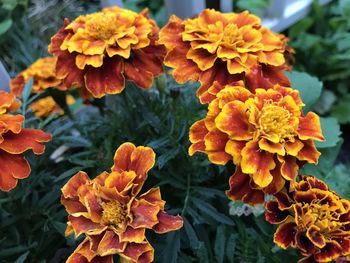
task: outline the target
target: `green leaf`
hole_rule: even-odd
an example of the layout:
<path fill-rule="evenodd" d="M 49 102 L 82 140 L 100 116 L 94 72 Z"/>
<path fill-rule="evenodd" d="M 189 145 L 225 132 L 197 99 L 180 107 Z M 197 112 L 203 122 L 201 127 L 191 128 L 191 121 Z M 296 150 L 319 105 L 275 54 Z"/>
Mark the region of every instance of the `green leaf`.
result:
<path fill-rule="evenodd" d="M 304 165 L 300 172 L 300 174 L 307 175 L 312 175 L 317 177 L 324 178 L 327 176 L 332 173 L 332 171 L 334 164 L 336 160 L 342 144 L 343 143 L 343 139 L 341 139 L 337 144 L 336 146 L 328 148 L 323 148 L 319 149 L 321 153 L 321 155 L 318 161 L 318 165 L 312 164 L 308 164 L 308 163 Z"/>
<path fill-rule="evenodd" d="M 1 35 L 7 32 L 11 27 L 13 23 L 12 19 L 7 19 L 7 20 L 0 22 L 0 35 Z"/>
<path fill-rule="evenodd" d="M 303 109 L 304 109 L 304 112 L 309 112 L 312 107 L 318 100 L 321 94 L 322 89 L 323 87 L 323 83 L 318 79 L 307 74 L 308 73 L 294 71 L 292 72 L 286 72 L 286 74 L 289 78 L 291 81 L 291 87 L 294 89 L 299 90 L 300 94 L 302 100 L 305 105 Z"/>
<path fill-rule="evenodd" d="M 163 251 L 162 256 L 163 259 L 162 262 L 177 263 L 178 253 L 180 249 L 180 231 L 176 231 L 168 234 L 167 235 L 167 245 Z"/>
<path fill-rule="evenodd" d="M 26 259 L 30 252 L 31 251 L 28 251 L 26 252 L 19 257 L 17 259 L 14 263 L 24 263 Z"/>
<path fill-rule="evenodd" d="M 210 217 L 217 222 L 229 225 L 234 225 L 234 221 L 224 214 L 221 213 L 215 208 L 210 204 L 198 198 L 194 197 L 192 197 L 192 201 L 195 206 L 204 214 L 205 214 Z"/>
<path fill-rule="evenodd" d="M 350 121 L 350 94 L 348 94 L 344 96 L 338 98 L 338 101 L 336 105 L 332 108 L 331 112 L 331 116 L 335 117 L 341 124 L 349 123 Z"/>
<path fill-rule="evenodd" d="M 328 148 L 336 146 L 337 144 L 341 139 L 341 135 L 340 126 L 336 119 L 331 117 L 324 118 L 322 116 L 320 119 L 322 131 L 326 141 L 322 142 L 316 141 L 315 144 L 317 148 Z"/>
<path fill-rule="evenodd" d="M 58 182 L 67 178 L 68 177 L 70 177 L 82 169 L 84 168 L 82 167 L 75 167 L 73 168 L 72 168 L 59 175 L 57 178 L 55 178 L 54 182 Z"/>
<path fill-rule="evenodd" d="M 219 225 L 217 228 L 217 229 L 214 248 L 215 256 L 217 263 L 222 263 L 224 262 L 225 250 L 225 244 L 226 240 L 225 235 L 225 226 L 223 225 Z"/>

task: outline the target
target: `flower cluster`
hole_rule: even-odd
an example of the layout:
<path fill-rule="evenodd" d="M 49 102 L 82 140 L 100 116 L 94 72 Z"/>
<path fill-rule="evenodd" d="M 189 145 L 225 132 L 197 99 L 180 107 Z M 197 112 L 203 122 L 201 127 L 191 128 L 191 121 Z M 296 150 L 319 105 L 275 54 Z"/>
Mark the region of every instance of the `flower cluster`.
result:
<path fill-rule="evenodd" d="M 216 98 L 209 104 L 207 116 L 203 119 L 196 122 L 190 129 L 190 140 L 192 144 L 189 150 L 190 156 L 197 152 L 203 152 L 207 154 L 211 162 L 217 164 L 225 164 L 232 159 L 237 168 L 236 172 L 230 180 L 230 189 L 227 195 L 233 199 L 239 199 L 251 203 L 259 203 L 263 201 L 263 193 L 258 194 L 260 189 L 269 194 L 275 194 L 283 188 L 286 180 L 294 181 L 297 176 L 300 162 L 317 163 L 320 154 L 314 144 L 314 140 L 323 141 L 319 117 L 311 111 L 304 116 L 302 110 L 303 104 L 299 96 L 298 91 L 276 85 L 268 90 L 262 89 L 256 89 L 254 93 L 239 85 L 235 86 L 227 85 L 216 94 Z"/>
<path fill-rule="evenodd" d="M 202 103 L 210 102 L 213 96 L 208 90 L 216 81 L 223 85 L 230 84 L 239 80 L 244 80 L 253 89 L 258 88 L 268 88 L 275 83 L 289 85 L 289 82 L 281 70 L 289 67 L 285 61 L 286 43 L 285 39 L 279 35 L 262 26 L 259 18 L 250 14 L 246 11 L 238 14 L 234 13 L 228 13 L 224 14 L 214 10 L 206 9 L 195 18 L 183 20 L 173 15 L 168 24 L 160 31 L 158 43 L 163 44 L 167 51 L 164 64 L 174 69 L 173 76 L 177 82 L 182 83 L 189 81 L 200 81 L 201 86 L 197 92 L 199 98 Z"/>
<path fill-rule="evenodd" d="M 44 119 L 48 117 L 52 114 L 55 113 L 59 113 L 61 116 L 64 112 L 51 96 L 47 96 L 47 97 L 40 99 L 37 100 L 30 104 L 29 107 L 32 111 L 36 117 Z M 69 95 L 66 97 L 66 101 L 67 105 L 71 105 L 75 103 L 75 100 L 73 96 Z"/>
<path fill-rule="evenodd" d="M 63 84 L 61 80 L 56 77 L 56 66 L 57 58 L 53 57 L 44 57 L 46 58 L 41 58 L 36 61 L 25 70 L 19 74 L 13 79 L 10 81 L 10 85 L 11 91 L 14 94 L 18 97 L 20 97 L 24 88 L 26 82 L 31 78 L 33 78 L 32 93 L 39 93 L 49 88 L 56 88 L 62 90 L 66 90 L 66 88 Z"/>
<path fill-rule="evenodd" d="M 181 228 L 183 224 L 182 217 L 169 215 L 164 211 L 165 201 L 161 200 L 160 188 L 153 188 L 143 194 L 139 195 L 148 173 L 155 163 L 155 154 L 151 148 L 142 146 L 136 147 L 130 143 L 124 143 L 117 150 L 114 157 L 114 163 L 111 173 L 104 172 L 91 181 L 85 172 L 80 172 L 73 176 L 63 188 L 61 201 L 69 214 L 68 219 L 67 235 L 74 233 L 77 237 L 85 233 L 86 237 L 66 262 L 113 262 L 113 254 L 119 254 L 122 258 L 136 262 L 153 262 L 154 251 L 145 236 L 145 229 L 151 229 L 157 233 L 164 233 Z"/>
<path fill-rule="evenodd" d="M 66 87 L 78 87 L 85 98 L 91 96 L 98 98 L 102 97 L 107 94 L 118 94 L 125 88 L 125 79 L 135 82 L 139 87 L 147 89 L 151 87 L 153 78 L 163 72 L 162 60 L 164 55 L 163 47 L 156 44 L 158 29 L 154 21 L 148 18 L 146 10 L 138 14 L 134 12 L 116 7 L 104 8 L 101 12 L 80 16 L 71 22 L 67 18 L 63 26 L 52 38 L 49 47 L 49 52 L 53 54 L 57 58 L 56 71 L 57 77 L 62 80 Z"/>
<path fill-rule="evenodd" d="M 25 128 L 21 128 L 24 121 L 24 116 L 17 114 L 11 114 L 20 108 L 20 102 L 16 100 L 15 95 L 0 91 L 0 168 L 0 191 L 9 191 L 14 188 L 17 184 L 18 179 L 23 179 L 28 177 L 31 171 L 30 166 L 24 156 L 24 152 L 31 150 L 36 154 L 42 154 L 46 147 L 41 143 L 51 141 L 51 135 L 47 134 L 40 130 Z"/>
<path fill-rule="evenodd" d="M 276 244 L 285 249 L 289 246 L 299 249 L 304 258 L 299 261 L 299 263 L 328 262 L 350 254 L 350 202 L 338 196 L 335 192 L 331 191 L 325 183 L 311 176 L 302 176 L 300 182 L 291 184 L 292 191 L 288 192 L 284 190 L 275 195 L 275 200 L 267 202 L 266 207 L 266 220 L 272 224 L 278 224 L 278 228 L 274 236 L 274 240 Z"/>

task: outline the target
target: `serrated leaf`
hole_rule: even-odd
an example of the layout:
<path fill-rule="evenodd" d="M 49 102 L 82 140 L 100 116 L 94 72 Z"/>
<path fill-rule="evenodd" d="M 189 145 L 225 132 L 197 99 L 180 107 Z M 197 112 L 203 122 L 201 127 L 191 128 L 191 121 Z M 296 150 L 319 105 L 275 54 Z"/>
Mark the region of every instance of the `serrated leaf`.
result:
<path fill-rule="evenodd" d="M 172 232 L 167 235 L 167 245 L 164 249 L 162 258 L 163 258 L 162 262 L 177 263 L 178 254 L 180 249 L 180 231 L 174 231 L 176 232 Z"/>
<path fill-rule="evenodd" d="M 194 249 L 198 247 L 198 243 L 199 241 L 195 231 L 191 224 L 190 224 L 186 218 L 184 218 L 184 229 L 186 233 L 190 243 L 190 246 Z"/>
<path fill-rule="evenodd" d="M 215 256 L 217 263 L 222 263 L 224 262 L 225 250 L 225 244 L 226 240 L 225 233 L 225 226 L 223 225 L 219 225 L 217 228 L 216 236 L 215 241 L 214 250 Z"/>
<path fill-rule="evenodd" d="M 234 224 L 233 220 L 228 217 L 224 214 L 221 213 L 215 208 L 210 204 L 201 200 L 201 199 L 194 197 L 192 197 L 192 203 L 204 214 L 205 214 L 217 222 L 233 226 Z"/>
<path fill-rule="evenodd" d="M 82 167 L 76 167 L 72 168 L 59 175 L 54 181 L 55 183 L 65 179 L 72 176 L 84 168 Z"/>
<path fill-rule="evenodd" d="M 305 113 L 311 110 L 312 106 L 317 102 L 320 97 L 322 91 L 323 85 L 323 83 L 316 78 L 311 76 L 306 73 L 302 72 L 292 71 L 294 72 L 286 72 L 286 74 L 290 80 L 291 82 L 291 87 L 299 91 L 302 100 L 305 105 L 303 109 Z"/>

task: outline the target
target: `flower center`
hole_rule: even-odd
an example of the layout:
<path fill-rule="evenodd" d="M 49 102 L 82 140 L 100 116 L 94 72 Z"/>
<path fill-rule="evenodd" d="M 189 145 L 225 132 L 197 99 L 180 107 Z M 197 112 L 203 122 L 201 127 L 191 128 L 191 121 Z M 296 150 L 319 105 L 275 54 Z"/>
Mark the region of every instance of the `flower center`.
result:
<path fill-rule="evenodd" d="M 238 46 L 244 43 L 242 35 L 240 33 L 236 24 L 229 24 L 224 28 L 222 40 L 221 39 L 222 44 L 230 46 Z"/>
<path fill-rule="evenodd" d="M 299 223 L 298 227 L 299 231 L 303 231 L 304 233 L 307 229 L 313 225 L 319 228 L 319 232 L 326 236 L 330 233 L 339 229 L 343 226 L 343 223 L 339 221 L 339 213 L 335 212 L 328 204 L 320 204 L 320 200 L 315 201 L 310 204 L 306 204 L 307 212 L 299 217 Z"/>
<path fill-rule="evenodd" d="M 292 124 L 290 120 L 291 118 L 291 113 L 286 109 L 282 107 L 276 105 L 269 103 L 263 107 L 259 120 L 259 127 L 261 132 L 266 135 L 277 135 L 280 140 L 289 139 L 293 138 L 297 129 L 297 123 Z"/>
<path fill-rule="evenodd" d="M 102 216 L 102 220 L 105 224 L 110 225 L 116 226 L 117 227 L 125 221 L 126 217 L 126 212 L 123 205 L 121 204 L 117 201 L 116 202 L 115 200 L 104 203 L 101 204 L 103 209 Z"/>
<path fill-rule="evenodd" d="M 99 13 L 91 15 L 91 19 L 87 21 L 86 26 L 91 36 L 97 39 L 106 40 L 110 39 L 117 32 L 118 26 L 116 19 L 116 17 L 114 14 L 106 13 Z"/>

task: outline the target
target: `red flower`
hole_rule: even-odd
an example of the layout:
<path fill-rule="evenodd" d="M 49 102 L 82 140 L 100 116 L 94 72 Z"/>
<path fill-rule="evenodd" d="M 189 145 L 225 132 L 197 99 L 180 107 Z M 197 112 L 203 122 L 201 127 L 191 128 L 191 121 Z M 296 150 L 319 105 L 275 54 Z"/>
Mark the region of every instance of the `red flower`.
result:
<path fill-rule="evenodd" d="M 298 91 L 278 86 L 267 90 L 261 89 L 256 89 L 254 94 L 240 85 L 232 86 L 228 85 L 223 89 L 217 89 L 216 98 L 209 105 L 209 110 L 205 118 L 196 122 L 190 129 L 190 140 L 192 144 L 188 153 L 192 155 L 197 152 L 203 152 L 207 154 L 211 162 L 217 164 L 226 164 L 229 160 L 233 160 L 234 164 L 239 167 L 230 182 L 231 189 L 227 193 L 230 198 L 253 203 L 263 200 L 263 194 L 257 190 L 262 190 L 268 194 L 274 194 L 283 188 L 285 181 L 295 180 L 301 162 L 317 163 L 320 154 L 314 144 L 314 140 L 324 141 L 321 130 L 319 118 L 315 113 L 311 112 L 304 116 L 302 110 L 302 103 Z"/>
<path fill-rule="evenodd" d="M 270 201 L 266 204 L 266 219 L 269 223 L 278 225 L 274 238 L 274 242 L 281 247 L 285 249 L 289 246 L 299 249 L 304 258 L 298 261 L 300 263 L 323 262 L 329 262 L 343 256 L 350 255 L 350 202 L 340 197 L 333 191 L 322 181 L 310 176 L 302 176 L 300 182 L 296 183 L 291 183 L 291 192 L 283 191 L 275 195 L 276 200 Z"/>
<path fill-rule="evenodd" d="M 75 86 L 80 88 L 83 96 L 87 97 L 91 96 L 99 98 L 107 94 L 118 94 L 125 88 L 125 79 L 135 82 L 140 87 L 146 89 L 150 88 L 154 77 L 162 73 L 163 69 L 162 63 L 163 57 L 163 47 L 155 44 L 157 38 L 158 28 L 153 20 L 149 19 L 145 10 L 139 14 L 123 9 L 116 7 L 104 9 L 100 12 L 78 17 L 72 22 L 66 19 L 63 26 L 52 38 L 49 47 L 49 52 L 57 57 L 56 73 L 58 78 L 63 80 L 64 85 L 67 87 Z"/>
<path fill-rule="evenodd" d="M 145 237 L 145 229 L 151 229 L 157 233 L 164 233 L 182 228 L 183 221 L 181 217 L 168 215 L 164 210 L 165 201 L 161 197 L 159 188 L 153 188 L 142 195 L 138 195 L 147 177 L 148 171 L 153 167 L 155 160 L 155 154 L 151 148 L 141 146 L 137 147 L 130 143 L 125 143 L 117 149 L 114 159 L 114 165 L 111 173 L 104 172 L 91 181 L 85 172 L 80 172 L 71 178 L 67 184 L 62 188 L 62 197 L 61 201 L 69 214 L 68 219 L 67 235 L 74 233 L 77 237 L 84 233 L 87 237 L 72 255 L 67 262 L 75 262 L 74 258 L 85 258 L 87 262 L 94 262 L 93 259 L 102 257 L 107 262 L 112 262 L 112 255 L 117 254 L 134 262 L 149 262 L 153 261 L 154 250 Z"/>
<path fill-rule="evenodd" d="M 210 102 L 213 98 L 208 90 L 216 80 L 221 85 L 231 84 L 243 79 L 247 84 L 247 88 L 252 89 L 270 87 L 274 84 L 290 86 L 289 82 L 282 70 L 288 68 L 284 57 L 286 42 L 281 36 L 260 25 L 260 19 L 246 11 L 238 14 L 234 13 L 221 13 L 214 10 L 206 9 L 195 18 L 183 20 L 175 16 L 171 17 L 169 23 L 160 31 L 158 43 L 162 44 L 166 47 L 167 53 L 163 64 L 175 69 L 172 74 L 177 82 L 182 83 L 189 81 L 200 81 L 201 86 L 197 92 L 198 97 L 202 103 Z"/>
<path fill-rule="evenodd" d="M 19 101 L 16 101 L 16 97 L 12 94 L 0 90 L 0 168 L 0 190 L 8 192 L 9 191 L 16 187 L 18 179 L 23 179 L 28 177 L 30 173 L 30 165 L 24 157 L 24 152 L 31 150 L 36 154 L 42 154 L 46 147 L 41 143 L 51 141 L 51 135 L 47 134 L 40 130 L 21 128 L 25 118 L 19 114 L 14 115 L 9 113 L 19 110 L 20 105 Z"/>

